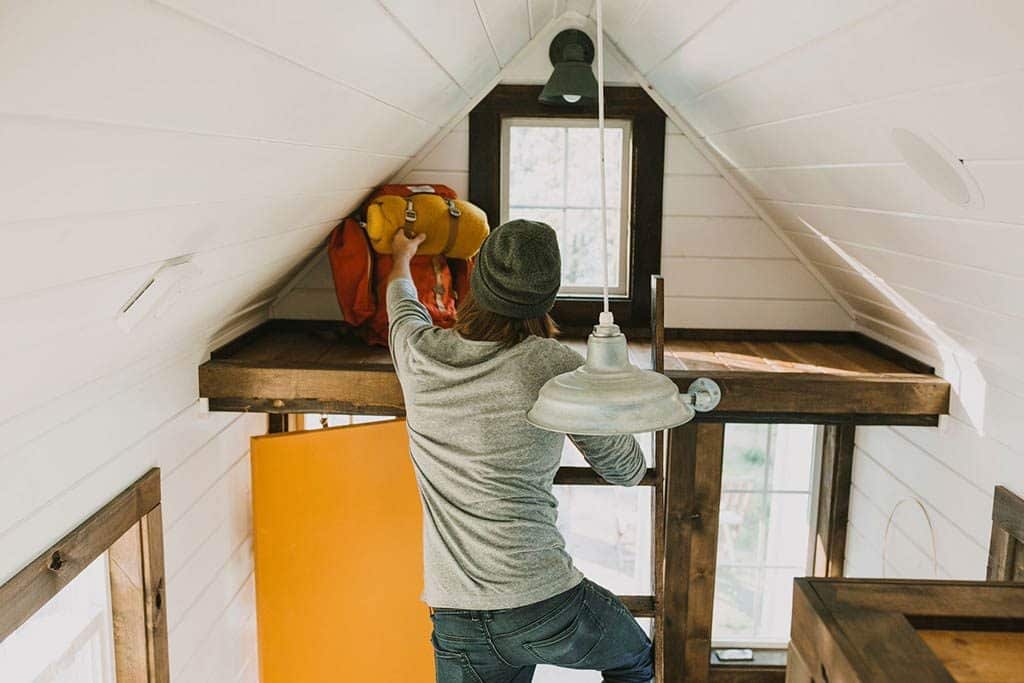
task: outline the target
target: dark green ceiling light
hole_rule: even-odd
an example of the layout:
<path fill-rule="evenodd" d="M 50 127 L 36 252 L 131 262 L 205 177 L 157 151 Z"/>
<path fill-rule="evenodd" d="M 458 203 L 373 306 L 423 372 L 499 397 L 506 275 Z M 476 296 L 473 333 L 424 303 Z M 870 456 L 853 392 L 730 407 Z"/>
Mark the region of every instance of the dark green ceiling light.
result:
<path fill-rule="evenodd" d="M 538 100 L 544 104 L 566 106 L 592 106 L 596 104 L 598 92 L 598 85 L 591 66 L 595 55 L 593 42 L 585 32 L 574 29 L 568 29 L 560 32 L 553 40 L 549 50 L 549 56 L 554 69 Z"/>

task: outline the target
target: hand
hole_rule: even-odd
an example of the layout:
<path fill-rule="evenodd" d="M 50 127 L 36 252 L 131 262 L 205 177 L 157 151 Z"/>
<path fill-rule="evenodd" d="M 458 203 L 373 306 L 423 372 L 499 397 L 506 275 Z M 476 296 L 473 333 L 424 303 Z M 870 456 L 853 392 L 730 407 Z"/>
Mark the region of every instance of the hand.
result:
<path fill-rule="evenodd" d="M 426 233 L 417 234 L 410 238 L 406 236 L 404 230 L 400 229 L 395 232 L 392 243 L 392 253 L 393 257 L 396 262 L 402 261 L 408 263 L 416 253 L 419 247 L 426 238 Z"/>

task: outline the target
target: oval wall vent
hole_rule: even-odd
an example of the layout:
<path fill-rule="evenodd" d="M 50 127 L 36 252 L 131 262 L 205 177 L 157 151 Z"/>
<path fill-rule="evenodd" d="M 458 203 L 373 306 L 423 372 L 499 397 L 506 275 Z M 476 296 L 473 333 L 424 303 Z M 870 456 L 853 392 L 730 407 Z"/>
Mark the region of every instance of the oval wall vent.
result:
<path fill-rule="evenodd" d="M 932 136 L 922 136 L 904 128 L 897 128 L 892 131 L 891 140 L 899 150 L 906 164 L 930 187 L 951 203 L 961 206 L 981 206 L 983 202 L 979 186 L 961 159 L 957 158 Z"/>

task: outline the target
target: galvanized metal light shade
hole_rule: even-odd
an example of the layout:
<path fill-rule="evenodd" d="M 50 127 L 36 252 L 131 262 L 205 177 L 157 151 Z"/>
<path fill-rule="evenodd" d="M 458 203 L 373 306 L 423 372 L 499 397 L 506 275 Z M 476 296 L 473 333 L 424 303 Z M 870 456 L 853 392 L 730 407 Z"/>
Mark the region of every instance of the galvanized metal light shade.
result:
<path fill-rule="evenodd" d="M 541 103 L 562 106 L 576 105 L 580 106 L 593 105 L 598 97 L 598 84 L 591 67 L 594 57 L 594 44 L 585 32 L 574 29 L 568 29 L 559 33 L 553 40 L 549 50 L 549 56 L 554 70 L 538 98 Z"/>
<path fill-rule="evenodd" d="M 538 428 L 562 433 L 588 435 L 604 435 L 647 432 L 670 428 L 690 421 L 694 415 L 694 408 L 682 399 L 674 382 L 663 374 L 639 369 L 629 361 L 625 335 L 621 334 L 617 325 L 611 325 L 608 330 L 599 325 L 589 338 L 586 363 L 578 369 L 553 378 L 542 387 L 538 399 L 527 415 L 527 421 Z"/>
<path fill-rule="evenodd" d="M 600 323 L 589 337 L 585 364 L 576 370 L 556 376 L 543 386 L 535 403 L 525 418 L 533 426 L 550 431 L 583 435 L 606 435 L 649 432 L 668 429 L 691 421 L 697 412 L 707 412 L 717 407 L 721 397 L 720 387 L 709 378 L 698 378 L 690 385 L 687 393 L 681 395 L 674 381 L 661 373 L 637 368 L 629 360 L 626 338 L 608 314 L 602 314 Z"/>

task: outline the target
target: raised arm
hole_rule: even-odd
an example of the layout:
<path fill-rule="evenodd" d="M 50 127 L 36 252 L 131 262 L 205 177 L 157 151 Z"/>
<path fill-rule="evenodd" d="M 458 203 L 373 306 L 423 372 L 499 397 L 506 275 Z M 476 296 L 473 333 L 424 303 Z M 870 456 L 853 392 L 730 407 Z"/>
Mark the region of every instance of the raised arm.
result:
<path fill-rule="evenodd" d="M 569 435 L 570 439 L 593 469 L 604 479 L 610 483 L 623 486 L 636 486 L 640 481 L 646 472 L 646 463 L 638 442 L 632 435 L 598 436 Z"/>
<path fill-rule="evenodd" d="M 411 333 L 420 328 L 432 326 L 432 320 L 427 310 L 419 300 L 410 270 L 410 261 L 425 238 L 423 233 L 409 240 L 400 229 L 395 235 L 392 246 L 393 265 L 389 277 L 387 291 L 387 300 L 389 324 L 389 344 L 393 355 L 402 348 Z"/>

